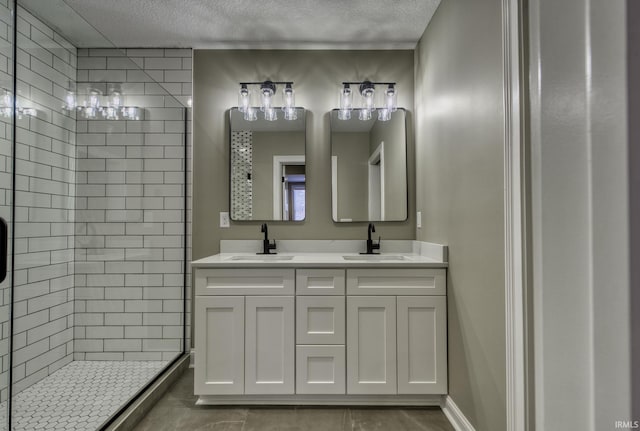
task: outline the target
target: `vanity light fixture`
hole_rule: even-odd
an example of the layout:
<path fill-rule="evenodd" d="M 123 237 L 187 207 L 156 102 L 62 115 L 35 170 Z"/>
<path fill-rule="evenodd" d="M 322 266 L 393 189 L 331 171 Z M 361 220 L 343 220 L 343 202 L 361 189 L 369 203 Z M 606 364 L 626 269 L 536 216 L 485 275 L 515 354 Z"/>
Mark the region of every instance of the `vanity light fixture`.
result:
<path fill-rule="evenodd" d="M 295 104 L 295 92 L 293 88 L 293 82 L 287 81 L 280 81 L 276 82 L 268 80 L 261 82 L 241 82 L 238 97 L 238 111 L 243 112 L 245 121 L 253 121 L 257 120 L 257 109 L 251 104 L 252 92 L 249 86 L 259 86 L 260 105 L 259 110 L 263 113 L 265 121 L 276 121 L 278 117 L 278 108 L 274 107 L 274 98 L 277 92 L 277 85 L 284 85 L 282 96 L 283 103 L 281 108 L 284 113 L 284 120 L 297 120 L 297 112 Z"/>
<path fill-rule="evenodd" d="M 340 93 L 340 106 L 338 112 L 338 119 L 343 120 L 349 120 L 351 117 L 351 112 L 353 108 L 353 94 L 351 89 L 351 85 L 358 85 L 360 96 L 361 94 L 361 108 L 358 112 L 358 118 L 363 121 L 371 120 L 374 111 L 378 110 L 378 121 L 388 121 L 391 117 L 391 113 L 397 111 L 397 92 L 395 82 L 379 82 L 363 81 L 361 82 L 342 82 L 343 87 Z M 376 91 L 376 85 L 386 85 L 387 87 L 383 94 L 384 99 L 380 107 L 376 107 L 375 99 Z"/>
<path fill-rule="evenodd" d="M 16 99 L 14 109 L 14 101 L 13 94 L 9 89 L 4 89 L 2 97 L 0 100 L 0 116 L 5 118 L 9 118 L 15 113 L 16 119 L 22 119 L 24 115 L 29 116 L 35 116 L 37 113 L 34 108 L 28 108 L 21 106 L 18 100 Z"/>
<path fill-rule="evenodd" d="M 90 83 L 87 87 L 86 94 L 79 100 L 75 89 L 75 85 L 70 82 L 67 92 L 63 109 L 70 111 L 77 111 L 82 118 L 89 120 L 101 119 L 110 120 L 140 120 L 140 109 L 135 106 L 126 106 L 124 103 L 124 96 L 120 89 L 120 85 L 112 85 L 111 89 L 108 95 L 104 96 L 98 89 L 92 88 Z"/>

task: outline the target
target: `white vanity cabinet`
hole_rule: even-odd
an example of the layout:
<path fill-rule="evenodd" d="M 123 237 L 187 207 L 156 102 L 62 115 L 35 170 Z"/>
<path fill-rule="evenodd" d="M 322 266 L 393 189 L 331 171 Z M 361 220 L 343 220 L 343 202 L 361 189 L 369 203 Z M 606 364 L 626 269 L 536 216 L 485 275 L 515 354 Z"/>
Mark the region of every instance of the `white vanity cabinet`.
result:
<path fill-rule="evenodd" d="M 295 357 L 294 269 L 261 268 L 257 269 L 223 269 L 196 269 L 195 323 L 196 327 L 195 354 L 195 393 L 204 395 L 293 394 L 295 383 Z"/>
<path fill-rule="evenodd" d="M 354 267 L 318 268 L 274 267 L 267 264 L 263 267 L 217 267 L 195 268 L 195 393 L 201 397 L 199 403 L 228 404 L 345 404 L 424 405 L 436 403 L 432 397 L 447 393 L 446 291 L 446 270 L 442 268 L 400 267 Z"/>
<path fill-rule="evenodd" d="M 347 394 L 443 394 L 447 392 L 446 293 L 446 274 L 444 269 L 347 269 Z"/>

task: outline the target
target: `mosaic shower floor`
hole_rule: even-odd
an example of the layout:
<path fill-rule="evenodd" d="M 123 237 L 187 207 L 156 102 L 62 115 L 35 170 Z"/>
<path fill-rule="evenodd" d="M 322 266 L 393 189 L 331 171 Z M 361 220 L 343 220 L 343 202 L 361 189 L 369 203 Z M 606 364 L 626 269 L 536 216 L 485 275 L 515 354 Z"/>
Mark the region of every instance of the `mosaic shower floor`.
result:
<path fill-rule="evenodd" d="M 12 405 L 13 415 L 13 431 L 54 430 L 77 431 L 94 431 L 166 365 L 169 361 L 74 361 L 13 397 Z M 1 403 L 0 430 L 5 428 L 5 403 Z"/>

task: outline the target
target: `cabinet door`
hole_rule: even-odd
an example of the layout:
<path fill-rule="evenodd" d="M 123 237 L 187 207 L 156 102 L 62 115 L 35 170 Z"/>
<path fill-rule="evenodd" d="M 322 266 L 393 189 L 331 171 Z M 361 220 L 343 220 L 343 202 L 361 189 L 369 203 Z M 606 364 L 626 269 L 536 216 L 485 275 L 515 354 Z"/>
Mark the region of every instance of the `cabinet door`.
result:
<path fill-rule="evenodd" d="M 294 315 L 294 296 L 281 297 L 275 296 L 268 297 L 246 296 L 245 390 L 245 394 L 294 394 L 294 388 L 295 361 Z"/>
<path fill-rule="evenodd" d="M 447 394 L 447 383 L 446 296 L 409 296 L 397 298 L 397 349 L 398 371 L 398 394 Z"/>
<path fill-rule="evenodd" d="M 392 296 L 383 297 L 365 296 L 347 297 L 347 394 L 396 394 L 396 298 Z"/>
<path fill-rule="evenodd" d="M 345 394 L 345 345 L 298 345 L 296 349 L 296 394 Z"/>
<path fill-rule="evenodd" d="M 197 328 L 195 342 L 195 363 L 194 392 L 199 395 L 211 395 L 244 394 L 244 297 L 203 297 L 197 296 L 195 300 L 195 324 Z"/>

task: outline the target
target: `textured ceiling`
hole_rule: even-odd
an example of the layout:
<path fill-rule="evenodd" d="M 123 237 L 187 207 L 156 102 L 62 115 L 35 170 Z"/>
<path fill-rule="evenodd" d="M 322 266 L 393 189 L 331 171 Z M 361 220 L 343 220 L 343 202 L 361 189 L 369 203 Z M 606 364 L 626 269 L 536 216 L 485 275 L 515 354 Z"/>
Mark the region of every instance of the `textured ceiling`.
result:
<path fill-rule="evenodd" d="M 63 0 L 117 47 L 183 47 L 206 48 L 361 48 L 413 48 L 421 36 L 441 0 L 67 0 Z M 56 1 L 32 1 L 28 3 L 39 3 L 30 9 L 46 21 Z M 82 32 L 66 35 L 79 46 L 95 46 L 95 38 L 84 44 L 85 36 Z"/>

